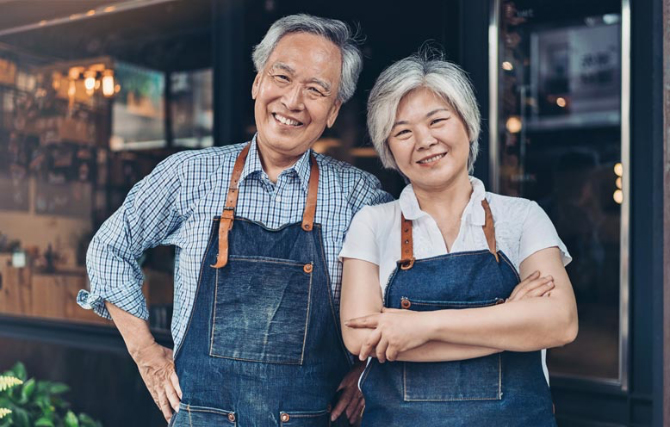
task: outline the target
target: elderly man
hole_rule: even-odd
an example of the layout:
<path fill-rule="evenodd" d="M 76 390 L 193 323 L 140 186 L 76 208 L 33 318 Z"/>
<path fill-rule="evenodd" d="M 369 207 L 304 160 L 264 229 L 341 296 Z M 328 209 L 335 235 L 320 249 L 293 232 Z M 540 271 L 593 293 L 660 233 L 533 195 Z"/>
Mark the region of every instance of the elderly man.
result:
<path fill-rule="evenodd" d="M 351 218 L 362 206 L 391 200 L 372 175 L 309 150 L 327 126 L 332 127 L 342 103 L 352 97 L 363 60 L 343 22 L 296 14 L 276 21 L 254 51 L 253 58 L 257 73 L 252 88 L 258 132 L 249 143 L 178 153 L 165 160 L 131 190 L 122 207 L 105 222 L 90 244 L 87 261 L 92 290 L 79 293 L 80 304 L 114 320 L 154 400 L 172 425 L 206 426 L 223 425 L 256 426 L 326 426 L 334 419 L 356 422 L 364 405 L 356 384 L 361 368 L 352 368 L 340 335 L 338 313 L 341 268 L 337 255 Z M 136 260 L 144 250 L 160 244 L 176 246 L 174 319 L 172 326 L 175 354 L 155 342 L 146 322 L 147 308 L 141 292 L 142 274 Z"/>

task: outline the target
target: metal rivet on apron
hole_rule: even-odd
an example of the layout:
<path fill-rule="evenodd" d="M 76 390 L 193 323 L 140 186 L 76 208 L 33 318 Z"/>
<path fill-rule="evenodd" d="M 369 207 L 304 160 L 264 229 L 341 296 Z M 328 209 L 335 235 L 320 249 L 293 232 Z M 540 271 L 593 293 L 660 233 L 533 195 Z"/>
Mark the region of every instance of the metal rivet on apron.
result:
<path fill-rule="evenodd" d="M 305 264 L 303 268 L 304 272 L 307 273 L 311 273 L 313 270 L 313 266 L 310 262 L 310 264 Z"/>
<path fill-rule="evenodd" d="M 505 299 L 499 298 L 497 298 L 495 304 L 498 305 L 503 304 L 505 301 Z"/>
<path fill-rule="evenodd" d="M 291 419 L 290 418 L 289 414 L 285 413 L 282 413 L 280 418 L 283 423 L 287 422 Z"/>
<path fill-rule="evenodd" d="M 403 297 L 402 299 L 401 297 L 401 308 L 403 309 L 407 309 L 411 306 L 411 302 L 407 298 Z"/>
<path fill-rule="evenodd" d="M 236 420 L 235 414 L 231 413 L 229 413 L 228 416 L 228 420 L 231 422 L 235 422 Z"/>

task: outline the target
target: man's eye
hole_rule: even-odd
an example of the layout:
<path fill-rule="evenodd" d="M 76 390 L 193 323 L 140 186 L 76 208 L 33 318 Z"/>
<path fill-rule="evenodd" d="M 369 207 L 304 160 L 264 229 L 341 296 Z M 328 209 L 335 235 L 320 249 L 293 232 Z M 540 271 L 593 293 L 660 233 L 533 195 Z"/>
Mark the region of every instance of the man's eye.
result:
<path fill-rule="evenodd" d="M 290 79 L 285 75 L 276 74 L 273 76 L 275 80 L 283 82 L 288 82 Z"/>
<path fill-rule="evenodd" d="M 314 87 L 308 87 L 308 90 L 313 94 L 321 96 L 324 96 L 323 92 L 321 92 L 318 88 Z"/>

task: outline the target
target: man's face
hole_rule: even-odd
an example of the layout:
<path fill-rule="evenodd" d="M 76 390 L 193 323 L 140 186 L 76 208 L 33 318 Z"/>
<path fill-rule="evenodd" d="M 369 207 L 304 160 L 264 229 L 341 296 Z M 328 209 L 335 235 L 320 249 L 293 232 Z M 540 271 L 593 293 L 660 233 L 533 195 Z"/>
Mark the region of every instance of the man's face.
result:
<path fill-rule="evenodd" d="M 337 99 L 341 70 L 341 54 L 339 48 L 331 42 L 322 37 L 307 33 L 291 33 L 281 38 L 269 58 L 264 69 L 257 74 L 252 87 L 252 97 L 255 101 L 255 120 L 258 132 L 257 140 L 261 150 L 275 157 L 298 157 L 308 150 L 322 134 L 326 126 L 331 127 L 336 119 L 341 103 Z"/>

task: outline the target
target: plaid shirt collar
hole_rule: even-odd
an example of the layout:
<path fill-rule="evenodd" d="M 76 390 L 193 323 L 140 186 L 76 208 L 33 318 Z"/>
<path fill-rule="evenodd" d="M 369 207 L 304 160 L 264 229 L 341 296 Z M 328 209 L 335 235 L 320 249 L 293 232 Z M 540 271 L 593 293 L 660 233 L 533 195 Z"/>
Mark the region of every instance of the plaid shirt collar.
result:
<path fill-rule="evenodd" d="M 258 150 L 257 143 L 257 134 L 255 134 L 251 141 L 251 144 L 248 156 L 246 160 L 244 168 L 241 175 L 240 182 L 244 181 L 249 176 L 261 176 L 267 180 L 270 180 L 267 174 L 263 169 Z M 308 188 L 310 173 L 310 158 L 311 149 L 305 152 L 298 160 L 295 164 L 280 173 L 278 180 L 284 175 L 297 174 L 303 191 L 307 192 Z"/>

